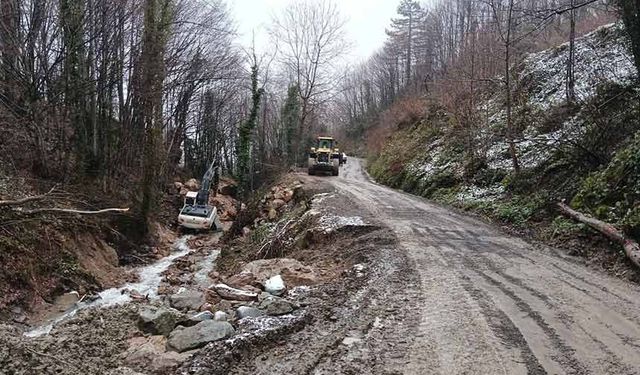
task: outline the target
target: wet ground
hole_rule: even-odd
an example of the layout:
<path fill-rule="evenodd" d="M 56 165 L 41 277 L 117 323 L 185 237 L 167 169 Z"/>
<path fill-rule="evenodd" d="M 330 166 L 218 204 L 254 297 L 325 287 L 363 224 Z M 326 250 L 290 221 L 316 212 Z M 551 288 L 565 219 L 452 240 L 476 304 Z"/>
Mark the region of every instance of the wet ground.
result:
<path fill-rule="evenodd" d="M 370 233 L 361 245 L 366 249 L 365 283 L 350 286 L 352 293 L 339 297 L 346 289 L 338 287 L 330 306 L 312 309 L 313 323 L 272 343 L 237 352 L 233 362 L 220 368 L 210 364 L 183 367 L 183 373 L 284 374 L 296 373 L 323 374 L 640 374 L 640 291 L 638 286 L 590 269 L 579 260 L 553 249 L 533 246 L 482 221 L 462 215 L 419 198 L 378 185 L 368 179 L 359 161 L 351 158 L 338 177 L 308 177 L 312 183 L 330 183 L 336 190 L 341 204 L 389 229 Z M 202 355 L 220 354 L 220 348 L 210 350 Z"/>
<path fill-rule="evenodd" d="M 286 254 L 328 271 L 332 278 L 312 287 L 297 289 L 287 296 L 302 307 L 293 314 L 238 324 L 236 337 L 213 343 L 191 354 L 178 369 L 166 373 L 191 374 L 640 374 L 640 287 L 586 267 L 580 260 L 553 249 L 534 246 L 491 225 L 424 200 L 371 182 L 357 159 L 351 158 L 338 177 L 298 177 L 308 186 L 324 190 L 305 215 L 316 216 L 304 247 Z M 121 366 L 129 338 L 136 334 L 135 315 L 139 301 L 128 305 L 79 311 L 73 318 L 64 321 L 49 334 L 32 340 L 23 336 L 18 328 L 0 325 L 0 372 L 15 374 L 61 373 L 66 374 L 132 374 Z M 188 285 L 199 285 L 210 268 L 195 267 Z M 197 256 L 209 266 L 218 254 L 203 252 Z M 153 373 L 141 363 L 128 363 L 139 374 Z"/>

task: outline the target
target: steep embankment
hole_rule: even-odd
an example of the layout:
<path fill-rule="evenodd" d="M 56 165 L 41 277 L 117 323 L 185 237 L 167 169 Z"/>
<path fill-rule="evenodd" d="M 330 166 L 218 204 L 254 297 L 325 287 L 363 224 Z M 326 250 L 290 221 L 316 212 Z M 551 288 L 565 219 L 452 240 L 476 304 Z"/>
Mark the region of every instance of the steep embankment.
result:
<path fill-rule="evenodd" d="M 171 252 L 171 243 L 177 236 L 172 226 L 186 190 L 180 183 L 170 184 L 162 193 L 163 199 L 156 218 L 151 224 L 151 232 L 147 235 L 141 232 L 143 227 L 134 212 L 134 193 L 124 182 L 122 187 L 105 192 L 101 184 L 90 181 L 58 183 L 49 180 L 37 179 L 25 171 L 20 172 L 0 162 L 0 201 L 5 201 L 0 207 L 0 321 L 12 321 L 23 324 L 32 324 L 40 318 L 41 312 L 56 308 L 56 299 L 67 292 L 75 292 L 81 296 L 117 286 L 133 279 L 129 267 L 152 262 Z M 131 207 L 130 212 L 93 215 L 78 215 L 73 213 L 51 212 L 32 212 L 46 208 L 96 210 L 107 207 Z M 223 215 L 222 220 L 231 220 L 229 207 L 215 202 Z M 26 198 L 32 200 L 6 205 L 7 201 L 19 201 Z M 194 179 L 192 184 L 188 184 L 193 190 L 198 186 Z M 219 195 L 218 200 L 230 197 Z"/>
<path fill-rule="evenodd" d="M 476 121 L 460 136 L 460 129 L 450 125 L 458 120 L 453 115 L 435 106 L 428 108 L 426 116 L 418 123 L 398 130 L 386 143 L 381 154 L 371 160 L 370 172 L 379 182 L 439 201 L 477 212 L 507 224 L 512 228 L 567 247 L 620 272 L 636 277 L 636 273 L 629 270 L 623 256 L 601 250 L 612 247 L 585 228 L 557 215 L 554 204 L 561 200 L 569 201 L 576 208 L 619 226 L 629 235 L 640 240 L 640 172 L 639 168 L 640 142 L 638 119 L 640 112 L 638 87 L 634 83 L 636 71 L 625 44 L 624 31 L 619 23 L 597 29 L 576 41 L 576 102 L 568 105 L 565 96 L 566 68 L 568 44 L 529 55 L 515 70 L 517 84 L 514 90 L 514 122 L 517 133 L 515 145 L 522 169 L 520 174 L 514 174 L 506 137 L 506 116 L 504 91 L 498 86 L 486 94 L 474 114 Z"/>

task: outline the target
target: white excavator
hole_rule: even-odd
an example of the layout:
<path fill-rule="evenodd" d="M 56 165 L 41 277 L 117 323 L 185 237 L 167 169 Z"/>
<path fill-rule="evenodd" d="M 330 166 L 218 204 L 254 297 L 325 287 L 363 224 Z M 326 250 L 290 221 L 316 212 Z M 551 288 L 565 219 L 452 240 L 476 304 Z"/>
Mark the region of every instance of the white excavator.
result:
<path fill-rule="evenodd" d="M 188 192 L 185 197 L 183 207 L 180 212 L 178 218 L 178 223 L 181 227 L 199 230 L 222 230 L 222 224 L 218 216 L 216 207 L 209 204 L 209 196 L 212 183 L 217 191 L 219 176 L 219 167 L 217 167 L 215 162 L 212 162 L 209 168 L 205 173 L 203 177 L 200 189 L 196 192 Z"/>

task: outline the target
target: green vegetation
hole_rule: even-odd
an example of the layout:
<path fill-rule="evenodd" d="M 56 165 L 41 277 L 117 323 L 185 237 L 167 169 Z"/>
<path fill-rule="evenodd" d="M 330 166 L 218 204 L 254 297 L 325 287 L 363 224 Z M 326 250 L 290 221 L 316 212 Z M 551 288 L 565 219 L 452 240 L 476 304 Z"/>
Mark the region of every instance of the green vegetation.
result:
<path fill-rule="evenodd" d="M 636 237 L 640 237 L 640 131 L 629 144 L 617 152 L 611 162 L 603 169 L 589 174 L 584 180 L 579 190 L 571 202 L 574 207 L 587 212 L 602 220 L 621 226 L 624 230 Z"/>
<path fill-rule="evenodd" d="M 521 149 L 522 156 L 530 153 L 543 155 L 542 160 L 531 166 L 524 165 L 519 174 L 512 173 L 508 169 L 489 164 L 486 158 L 475 155 L 472 159 L 448 128 L 453 120 L 446 114 L 432 115 L 410 126 L 399 129 L 390 137 L 380 153 L 370 159 L 369 172 L 379 182 L 440 202 L 474 212 L 518 228 L 541 224 L 547 237 L 576 234 L 584 230 L 582 226 L 556 216 L 555 203 L 562 200 L 570 200 L 573 207 L 619 227 L 634 238 L 640 238 L 640 134 L 637 129 L 640 107 L 633 85 L 610 83 L 601 86 L 590 100 L 580 106 L 557 106 L 550 108 L 545 115 L 532 116 L 530 110 L 523 111 L 523 119 L 514 116 L 520 132 L 547 134 L 561 130 L 571 121 L 577 125 L 566 138 L 556 139 L 552 145 L 534 143 L 527 149 Z M 496 124 L 489 128 L 491 142 L 499 141 L 504 128 Z M 497 157 L 507 160 L 507 154 Z"/>

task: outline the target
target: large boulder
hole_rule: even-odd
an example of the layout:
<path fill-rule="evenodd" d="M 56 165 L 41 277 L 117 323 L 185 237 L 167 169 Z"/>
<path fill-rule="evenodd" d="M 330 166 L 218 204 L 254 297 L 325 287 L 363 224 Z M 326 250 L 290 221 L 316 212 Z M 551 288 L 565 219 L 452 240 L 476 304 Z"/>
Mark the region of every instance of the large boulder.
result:
<path fill-rule="evenodd" d="M 305 285 L 313 285 L 318 283 L 318 277 L 313 268 L 305 265 L 297 260 L 288 258 L 275 258 L 273 259 L 263 259 L 250 262 L 243 267 L 242 272 L 249 272 L 253 274 L 257 280 L 262 282 L 276 275 L 281 275 L 285 283 L 290 286 Z"/>
<path fill-rule="evenodd" d="M 289 202 L 293 199 L 294 193 L 294 191 L 289 189 L 288 189 L 284 191 L 283 196 L 283 200 L 288 203 Z"/>
<path fill-rule="evenodd" d="M 270 204 L 271 208 L 273 208 L 277 210 L 284 206 L 287 203 L 282 199 L 274 199 Z"/>
<path fill-rule="evenodd" d="M 237 207 L 237 201 L 230 196 L 220 195 L 214 196 L 210 196 L 209 203 L 217 208 L 221 220 L 223 221 L 234 220 L 238 214 Z"/>
<path fill-rule="evenodd" d="M 196 191 L 199 189 L 199 185 L 196 179 L 194 178 L 191 179 L 184 183 L 184 187 L 191 191 Z"/>
<path fill-rule="evenodd" d="M 241 301 L 252 301 L 257 299 L 258 293 L 246 291 L 244 290 L 231 287 L 225 284 L 217 284 L 211 287 L 218 295 L 224 299 L 230 300 Z"/>
<path fill-rule="evenodd" d="M 143 332 L 155 335 L 162 335 L 167 336 L 174 328 L 176 324 L 182 317 L 181 313 L 177 310 L 165 307 L 159 307 L 149 306 L 143 308 L 139 311 L 137 324 L 139 329 Z"/>
<path fill-rule="evenodd" d="M 259 303 L 258 308 L 263 311 L 268 315 L 276 316 L 281 315 L 288 314 L 294 311 L 298 307 L 290 302 L 282 298 L 271 295 L 267 296 Z"/>
<path fill-rule="evenodd" d="M 188 353 L 178 353 L 166 350 L 167 342 L 167 338 L 163 336 L 157 336 L 139 337 L 135 337 L 128 340 L 129 347 L 121 356 L 125 364 L 145 369 L 152 373 L 165 374 L 174 373 L 177 368 L 192 355 Z"/>
<path fill-rule="evenodd" d="M 226 312 L 222 311 L 216 311 L 215 315 L 214 316 L 214 320 L 219 321 L 227 321 L 229 320 L 229 316 Z"/>
<path fill-rule="evenodd" d="M 210 342 L 221 340 L 232 336 L 235 332 L 233 326 L 227 322 L 212 320 L 205 320 L 191 327 L 186 327 L 179 326 L 169 335 L 168 346 L 169 348 L 178 352 L 182 352 L 203 347 Z"/>
<path fill-rule="evenodd" d="M 237 308 L 236 312 L 236 316 L 238 319 L 260 317 L 260 316 L 264 316 L 265 314 L 266 313 L 261 310 L 253 307 L 247 306 L 241 306 Z"/>
<path fill-rule="evenodd" d="M 236 183 L 232 181 L 221 181 L 218 192 L 224 195 L 235 197 L 237 193 L 238 189 L 238 187 Z"/>
<path fill-rule="evenodd" d="M 190 290 L 182 290 L 177 293 L 172 295 L 169 297 L 170 305 L 175 308 L 182 311 L 187 310 L 195 311 L 199 311 L 200 308 L 205 302 L 204 294 L 202 292 Z"/>
<path fill-rule="evenodd" d="M 266 280 L 264 284 L 265 291 L 273 295 L 279 296 L 283 294 L 286 290 L 284 282 L 280 275 L 276 275 Z"/>
<path fill-rule="evenodd" d="M 202 311 L 190 317 L 189 318 L 189 322 L 192 322 L 193 324 L 194 325 L 202 321 L 209 320 L 213 320 L 215 316 L 211 311 Z"/>
<path fill-rule="evenodd" d="M 246 285 L 257 286 L 259 285 L 254 274 L 250 272 L 241 272 L 226 279 L 226 284 L 236 288 L 242 288 Z"/>

